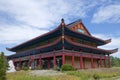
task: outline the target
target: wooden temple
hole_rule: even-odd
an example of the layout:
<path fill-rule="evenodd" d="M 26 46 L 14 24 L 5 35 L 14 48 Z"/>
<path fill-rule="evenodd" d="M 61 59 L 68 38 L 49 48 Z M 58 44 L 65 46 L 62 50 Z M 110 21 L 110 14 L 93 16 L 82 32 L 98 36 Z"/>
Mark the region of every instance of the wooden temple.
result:
<path fill-rule="evenodd" d="M 69 24 L 65 25 L 64 20 L 64 19 L 61 20 L 61 24 L 55 29 L 47 33 L 30 40 L 14 47 L 10 48 L 5 48 L 10 51 L 16 52 L 16 53 L 7 57 L 9 59 L 13 60 L 16 69 L 22 69 L 22 67 L 29 67 L 33 69 L 35 69 L 38 67 L 40 67 L 44 69 L 48 69 L 55 68 L 56 66 L 60 67 L 65 64 L 69 64 L 73 66 L 75 69 L 79 69 L 98 68 L 109 68 L 110 66 L 110 54 L 114 53 L 118 51 L 118 49 L 108 50 L 98 48 L 98 46 L 101 46 L 107 44 L 111 42 L 111 39 L 105 40 L 100 39 L 95 37 L 91 35 L 84 25 L 81 20 L 78 20 Z"/>

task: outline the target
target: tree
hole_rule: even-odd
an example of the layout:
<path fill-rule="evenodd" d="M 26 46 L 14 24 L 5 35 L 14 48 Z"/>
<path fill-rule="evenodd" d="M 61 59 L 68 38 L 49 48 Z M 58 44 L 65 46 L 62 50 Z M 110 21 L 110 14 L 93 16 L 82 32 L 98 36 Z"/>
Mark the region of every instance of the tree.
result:
<path fill-rule="evenodd" d="M 6 74 L 7 66 L 5 57 L 3 52 L 1 52 L 0 55 L 0 80 L 6 80 Z"/>
<path fill-rule="evenodd" d="M 111 66 L 114 67 L 120 67 L 120 58 L 115 57 L 111 56 L 110 58 L 111 62 Z"/>

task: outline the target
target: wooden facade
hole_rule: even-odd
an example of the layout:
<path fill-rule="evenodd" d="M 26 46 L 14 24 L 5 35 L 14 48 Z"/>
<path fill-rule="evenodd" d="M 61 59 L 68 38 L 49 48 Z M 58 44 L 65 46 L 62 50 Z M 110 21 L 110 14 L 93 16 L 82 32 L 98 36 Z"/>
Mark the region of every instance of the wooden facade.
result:
<path fill-rule="evenodd" d="M 56 66 L 60 67 L 64 64 L 69 64 L 73 66 L 74 68 L 79 69 L 98 68 L 109 68 L 110 66 L 110 59 L 109 55 L 118 51 L 118 49 L 108 50 L 106 50 L 98 48 L 98 46 L 101 46 L 111 42 L 111 39 L 107 40 L 103 40 L 95 37 L 91 35 L 84 25 L 81 20 L 78 20 L 74 22 L 67 25 L 65 24 L 63 19 L 62 18 L 61 23 L 57 28 L 52 31 L 45 34 L 37 37 L 33 39 L 23 43 L 12 48 L 7 48 L 7 50 L 12 51 L 17 53 L 9 56 L 8 55 L 8 59 L 12 59 L 16 68 L 17 69 L 21 69 L 24 67 L 29 67 L 33 69 L 35 69 L 39 67 L 46 69 L 55 68 Z"/>

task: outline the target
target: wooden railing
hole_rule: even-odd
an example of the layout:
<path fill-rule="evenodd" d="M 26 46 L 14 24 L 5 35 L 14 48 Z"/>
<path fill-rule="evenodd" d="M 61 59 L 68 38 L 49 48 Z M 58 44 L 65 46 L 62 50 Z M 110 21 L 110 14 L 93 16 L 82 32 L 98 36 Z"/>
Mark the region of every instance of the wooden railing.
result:
<path fill-rule="evenodd" d="M 24 57 L 22 57 L 14 59 L 16 61 L 24 60 L 35 59 L 39 59 L 41 57 L 42 58 L 49 57 L 53 57 L 55 54 L 56 56 L 60 54 L 60 55 L 64 54 L 68 55 L 66 54 L 69 54 L 77 56 L 90 57 L 88 58 L 92 57 L 95 58 L 99 58 L 106 59 L 104 58 L 108 59 L 109 57 L 104 55 L 96 54 L 84 52 L 75 51 L 71 50 L 56 50 L 58 51 L 53 51 L 45 53 L 40 53 L 35 55 L 31 55 Z"/>

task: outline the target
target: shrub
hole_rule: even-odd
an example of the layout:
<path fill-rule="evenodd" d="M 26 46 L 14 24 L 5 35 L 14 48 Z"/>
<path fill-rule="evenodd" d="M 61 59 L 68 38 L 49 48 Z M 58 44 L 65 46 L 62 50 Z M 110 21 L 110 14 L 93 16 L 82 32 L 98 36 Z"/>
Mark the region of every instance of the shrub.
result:
<path fill-rule="evenodd" d="M 30 70 L 28 69 L 30 68 L 26 67 L 21 68 L 25 71 Z"/>
<path fill-rule="evenodd" d="M 73 71 L 74 69 L 71 65 L 67 64 L 63 64 L 65 65 L 62 65 L 62 71 Z"/>
<path fill-rule="evenodd" d="M 100 76 L 98 74 L 94 74 L 93 76 L 94 80 L 99 80 L 100 78 Z"/>

